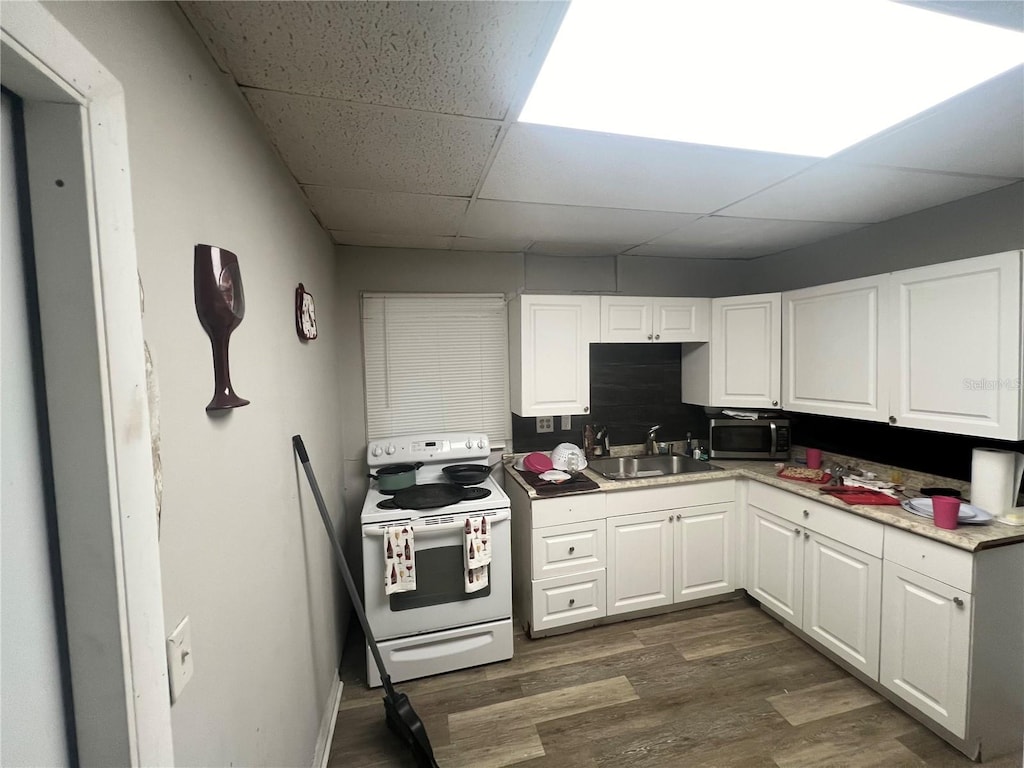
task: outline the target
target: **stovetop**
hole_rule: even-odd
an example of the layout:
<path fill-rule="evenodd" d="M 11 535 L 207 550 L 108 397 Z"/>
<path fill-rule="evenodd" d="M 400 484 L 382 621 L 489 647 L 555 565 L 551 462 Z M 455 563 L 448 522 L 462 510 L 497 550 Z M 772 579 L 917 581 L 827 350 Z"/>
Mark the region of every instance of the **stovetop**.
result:
<path fill-rule="evenodd" d="M 472 513 L 477 514 L 488 510 L 503 509 L 510 507 L 510 499 L 493 477 L 488 477 L 484 482 L 467 488 L 476 490 L 471 491 L 471 496 L 478 496 L 486 489 L 487 495 L 480 498 L 469 498 L 451 505 L 423 510 L 391 509 L 379 509 L 378 504 L 385 501 L 392 501 L 394 494 L 385 494 L 378 490 L 376 481 L 371 481 L 362 509 L 361 518 L 362 524 L 372 524 L 404 520 L 415 520 L 438 515 L 459 515 Z M 417 476 L 417 482 L 421 484 L 429 482 L 444 482 L 435 476 L 420 478 L 419 470 Z"/>

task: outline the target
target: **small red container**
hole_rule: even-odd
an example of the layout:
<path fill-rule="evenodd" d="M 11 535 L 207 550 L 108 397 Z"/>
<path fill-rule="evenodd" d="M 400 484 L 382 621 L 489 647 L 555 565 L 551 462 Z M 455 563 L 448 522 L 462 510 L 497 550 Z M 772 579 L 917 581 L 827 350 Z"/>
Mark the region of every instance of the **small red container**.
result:
<path fill-rule="evenodd" d="M 958 525 L 958 520 L 961 502 L 961 500 L 957 498 L 945 496 L 932 496 L 933 519 L 936 526 L 945 529 L 956 529 Z"/>

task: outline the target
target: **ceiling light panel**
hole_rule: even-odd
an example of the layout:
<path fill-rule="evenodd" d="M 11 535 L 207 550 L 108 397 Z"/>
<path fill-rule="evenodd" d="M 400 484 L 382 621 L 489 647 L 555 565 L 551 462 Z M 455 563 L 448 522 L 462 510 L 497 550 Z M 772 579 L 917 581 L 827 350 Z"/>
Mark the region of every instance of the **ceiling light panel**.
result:
<path fill-rule="evenodd" d="M 571 6 L 520 117 L 521 122 L 815 157 L 826 157 L 999 74 L 1024 61 L 1024 34 L 883 0 L 732 0 L 725 2 L 691 0 L 577 0 Z"/>

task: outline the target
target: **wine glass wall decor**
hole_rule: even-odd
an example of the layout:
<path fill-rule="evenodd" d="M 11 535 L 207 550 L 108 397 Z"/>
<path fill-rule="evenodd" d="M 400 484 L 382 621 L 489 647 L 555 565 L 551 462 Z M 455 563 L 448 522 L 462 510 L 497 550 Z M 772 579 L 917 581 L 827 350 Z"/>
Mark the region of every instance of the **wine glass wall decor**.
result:
<path fill-rule="evenodd" d="M 234 253 L 214 246 L 200 244 L 195 246 L 194 259 L 194 287 L 196 308 L 201 323 L 212 342 L 215 383 L 215 393 L 205 410 L 210 411 L 233 408 L 248 405 L 250 401 L 237 396 L 231 385 L 228 357 L 229 337 L 244 317 L 245 303 L 241 276 L 237 258 Z"/>

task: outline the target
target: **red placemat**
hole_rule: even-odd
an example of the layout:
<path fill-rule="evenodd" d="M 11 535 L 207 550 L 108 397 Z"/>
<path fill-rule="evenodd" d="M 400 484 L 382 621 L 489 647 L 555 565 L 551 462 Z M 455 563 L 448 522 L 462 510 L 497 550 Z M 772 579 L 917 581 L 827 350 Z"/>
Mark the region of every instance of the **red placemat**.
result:
<path fill-rule="evenodd" d="M 851 505 L 859 504 L 872 505 L 899 505 L 901 501 L 880 491 L 864 488 L 849 486 L 848 487 L 826 488 L 821 489 L 821 493 L 827 493 L 836 497 Z"/>
<path fill-rule="evenodd" d="M 812 469 L 801 467 L 785 467 L 776 474 L 785 479 L 820 484 L 827 483 L 833 478 L 828 472 L 820 469 Z"/>

